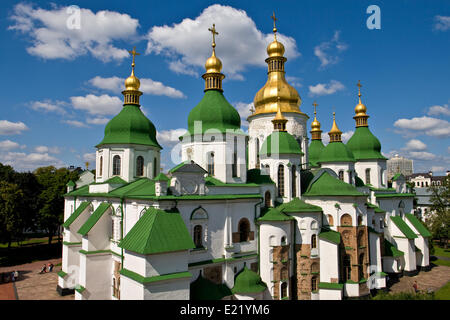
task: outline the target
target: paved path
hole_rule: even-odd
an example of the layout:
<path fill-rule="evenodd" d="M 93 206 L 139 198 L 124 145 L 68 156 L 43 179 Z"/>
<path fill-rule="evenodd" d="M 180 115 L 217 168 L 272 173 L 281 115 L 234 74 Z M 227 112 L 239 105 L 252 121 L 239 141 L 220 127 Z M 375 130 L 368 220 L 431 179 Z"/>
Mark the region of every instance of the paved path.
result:
<path fill-rule="evenodd" d="M 16 266 L 0 268 L 0 272 L 11 272 L 15 270 L 19 271 L 19 279 L 15 282 L 18 298 L 20 300 L 74 300 L 74 295 L 61 296 L 57 293 L 56 288 L 58 281 L 58 277 L 57 272 L 61 270 L 61 267 L 54 267 L 53 272 L 41 274 L 38 274 L 44 263 L 52 263 L 55 265 L 61 263 L 61 258 L 42 261 Z M 11 283 L 0 284 L 0 300 L 4 300 L 6 299 L 13 300 L 16 298 L 14 293 L 13 284 Z"/>
<path fill-rule="evenodd" d="M 394 284 L 390 287 L 390 291 L 394 293 L 403 292 L 414 292 L 413 285 L 415 280 L 417 282 L 419 290 L 426 291 L 431 290 L 436 291 L 447 283 L 450 279 L 450 267 L 444 266 L 434 266 L 429 272 L 421 271 L 418 275 L 411 277 L 403 276 L 400 281 Z"/>

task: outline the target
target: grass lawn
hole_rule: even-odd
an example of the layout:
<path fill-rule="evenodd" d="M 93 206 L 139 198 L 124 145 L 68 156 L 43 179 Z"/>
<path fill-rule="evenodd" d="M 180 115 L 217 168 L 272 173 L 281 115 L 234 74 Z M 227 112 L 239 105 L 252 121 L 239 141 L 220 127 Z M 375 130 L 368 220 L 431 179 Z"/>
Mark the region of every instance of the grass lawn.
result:
<path fill-rule="evenodd" d="M 434 247 L 435 251 L 434 256 L 437 256 L 446 257 L 450 258 L 450 249 L 446 249 L 439 247 L 436 244 Z"/>
<path fill-rule="evenodd" d="M 62 244 L 58 242 L 57 238 L 53 239 L 52 244 L 48 246 L 48 237 L 44 238 L 39 238 L 29 239 L 21 242 L 21 246 L 16 243 L 18 242 L 13 242 L 10 249 L 7 248 L 7 244 L 0 245 L 0 265 L 1 267 L 18 265 L 43 260 L 62 257 Z"/>
<path fill-rule="evenodd" d="M 442 300 L 450 300 L 450 282 L 446 282 L 448 283 L 445 285 L 437 291 L 435 293 L 435 299 Z"/>

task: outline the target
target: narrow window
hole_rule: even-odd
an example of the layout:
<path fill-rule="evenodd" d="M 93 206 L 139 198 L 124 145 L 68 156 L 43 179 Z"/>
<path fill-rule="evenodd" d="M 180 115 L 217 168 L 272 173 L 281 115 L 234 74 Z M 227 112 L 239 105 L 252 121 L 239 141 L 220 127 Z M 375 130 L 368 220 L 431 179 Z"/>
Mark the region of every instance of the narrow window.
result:
<path fill-rule="evenodd" d="M 256 139 L 256 158 L 257 156 L 256 161 L 256 168 L 260 168 L 260 155 L 259 157 L 260 148 L 259 139 Z"/>
<path fill-rule="evenodd" d="M 284 167 L 283 165 L 279 165 L 278 170 L 278 193 L 280 197 L 284 197 Z"/>
<path fill-rule="evenodd" d="M 314 233 L 311 237 L 311 248 L 317 248 L 317 237 Z"/>
<path fill-rule="evenodd" d="M 339 176 L 339 178 L 342 182 L 344 179 L 344 173 L 341 169 L 338 174 Z"/>
<path fill-rule="evenodd" d="M 103 158 L 101 155 L 99 162 L 99 174 L 100 178 L 102 176 L 103 162 Z"/>
<path fill-rule="evenodd" d="M 359 278 L 360 280 L 364 278 L 364 274 L 363 270 L 364 266 L 364 253 L 361 253 L 359 257 L 358 268 Z"/>
<path fill-rule="evenodd" d="M 296 187 L 296 182 L 297 178 L 296 171 L 296 167 L 294 164 L 292 167 L 292 197 L 296 197 L 297 196 Z"/>
<path fill-rule="evenodd" d="M 241 219 L 238 226 L 238 230 L 239 234 L 240 242 L 245 242 L 249 241 L 250 231 L 250 224 L 248 220 L 244 218 L 242 219 Z"/>
<path fill-rule="evenodd" d="M 237 177 L 237 137 L 234 137 L 233 155 L 232 171 L 232 175 L 233 177 Z"/>
<path fill-rule="evenodd" d="M 266 208 L 270 207 L 271 201 L 271 195 L 270 191 L 266 191 L 265 194 L 265 206 Z"/>
<path fill-rule="evenodd" d="M 328 219 L 328 224 L 331 226 L 335 225 L 334 224 L 333 218 L 332 215 L 329 214 L 327 215 Z"/>
<path fill-rule="evenodd" d="M 351 258 L 349 255 L 345 255 L 343 261 L 343 277 L 344 282 L 345 282 L 351 279 Z"/>
<path fill-rule="evenodd" d="M 311 279 L 311 291 L 314 292 L 318 290 L 317 285 L 317 277 L 315 276 L 314 275 Z"/>
<path fill-rule="evenodd" d="M 208 173 L 210 176 L 214 176 L 214 153 L 210 153 L 208 159 Z"/>
<path fill-rule="evenodd" d="M 113 158 L 113 175 L 120 175 L 121 171 L 121 160 L 120 156 L 116 155 Z"/>
<path fill-rule="evenodd" d="M 369 168 L 365 170 L 365 175 L 366 177 L 365 176 L 366 180 L 366 184 L 370 184 L 370 168 Z"/>
<path fill-rule="evenodd" d="M 153 177 L 154 179 L 157 175 L 157 158 L 154 158 L 153 169 Z"/>
<path fill-rule="evenodd" d="M 136 176 L 143 176 L 144 174 L 144 160 L 142 156 L 138 156 L 136 160 Z"/>
<path fill-rule="evenodd" d="M 202 226 L 200 225 L 196 225 L 194 228 L 194 234 L 193 239 L 194 237 L 194 243 L 197 249 L 203 247 L 202 242 Z"/>
<path fill-rule="evenodd" d="M 287 282 L 283 282 L 281 285 L 281 299 L 286 298 L 287 296 Z"/>
<path fill-rule="evenodd" d="M 362 218 L 359 214 L 358 219 L 358 226 L 362 226 Z"/>

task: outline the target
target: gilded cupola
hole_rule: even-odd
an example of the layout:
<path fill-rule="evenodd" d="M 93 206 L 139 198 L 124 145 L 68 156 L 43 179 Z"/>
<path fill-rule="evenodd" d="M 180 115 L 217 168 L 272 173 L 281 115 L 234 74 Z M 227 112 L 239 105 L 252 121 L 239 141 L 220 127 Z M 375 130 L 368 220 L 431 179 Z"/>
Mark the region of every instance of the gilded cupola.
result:
<path fill-rule="evenodd" d="M 124 104 L 130 104 L 139 105 L 139 97 L 143 94 L 141 93 L 143 92 L 139 91 L 140 85 L 140 80 L 136 77 L 134 73 L 135 63 L 135 56 L 140 54 L 136 52 L 135 47 L 134 47 L 132 51 L 128 52 L 131 53 L 133 57 L 132 62 L 132 70 L 131 74 L 125 81 L 125 89 L 122 93 L 124 96 Z"/>
<path fill-rule="evenodd" d="M 311 124 L 311 130 L 312 140 L 321 140 L 321 132 L 322 134 L 321 126 L 320 122 L 317 120 L 316 113 L 316 107 L 319 105 L 315 102 L 313 103 L 314 109 L 314 119 L 312 123 Z"/>
<path fill-rule="evenodd" d="M 367 119 L 370 117 L 366 114 L 367 109 L 365 105 L 361 102 L 361 88 L 362 86 L 359 80 L 358 82 L 358 93 L 359 101 L 355 108 L 355 114 L 354 118 L 356 122 L 356 127 L 367 127 L 368 125 Z"/>
<path fill-rule="evenodd" d="M 342 142 L 341 138 L 342 134 L 342 133 L 337 126 L 335 118 L 335 112 L 333 112 L 333 124 L 331 129 L 329 132 L 330 142 Z"/>
<path fill-rule="evenodd" d="M 277 112 L 275 117 L 272 121 L 274 128 L 275 131 L 286 131 L 286 124 L 288 121 L 283 115 L 281 111 L 281 108 L 279 103 L 280 99 L 280 97 L 278 97 L 277 102 L 278 100 Z"/>
<path fill-rule="evenodd" d="M 276 113 L 279 105 L 282 113 L 288 112 L 301 113 L 300 109 L 301 99 L 296 89 L 289 84 L 285 78 L 285 69 L 284 65 L 287 60 L 284 56 L 285 49 L 283 44 L 277 40 L 276 16 L 273 14 L 272 18 L 274 21 L 273 33 L 274 31 L 274 40 L 267 47 L 268 58 L 265 60 L 268 65 L 268 79 L 266 83 L 256 94 L 254 100 L 254 105 L 255 109 L 252 115 L 272 113 Z"/>
<path fill-rule="evenodd" d="M 212 54 L 210 58 L 208 58 L 205 64 L 206 73 L 202 76 L 205 81 L 205 91 L 210 90 L 217 90 L 222 91 L 222 81 L 225 77 L 225 75 L 221 73 L 222 63 L 220 59 L 216 57 L 215 50 L 216 45 L 215 41 L 215 37 L 218 33 L 215 28 L 215 24 L 213 24 L 213 27 L 208 29 L 212 34 Z"/>

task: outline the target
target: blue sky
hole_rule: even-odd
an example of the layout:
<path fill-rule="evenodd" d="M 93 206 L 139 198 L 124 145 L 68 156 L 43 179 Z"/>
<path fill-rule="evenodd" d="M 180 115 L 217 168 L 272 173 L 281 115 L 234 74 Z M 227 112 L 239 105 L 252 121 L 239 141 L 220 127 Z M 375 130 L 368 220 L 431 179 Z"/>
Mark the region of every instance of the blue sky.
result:
<path fill-rule="evenodd" d="M 289 82 L 297 88 L 302 99 L 301 110 L 311 116 L 315 99 L 318 103 L 318 117 L 326 138 L 335 110 L 338 125 L 348 139 L 354 129 L 354 108 L 357 102 L 357 80 L 362 82 L 362 99 L 368 109 L 370 130 L 381 140 L 383 152 L 387 157 L 397 153 L 413 159 L 415 172 L 433 170 L 435 174 L 442 174 L 450 168 L 449 126 L 450 110 L 450 2 L 442 1 L 211 1 L 60 1 L 56 4 L 45 1 L 24 2 L 3 0 L 0 4 L 0 39 L 3 44 L 0 57 L 2 103 L 0 109 L 0 162 L 10 164 L 17 170 L 32 170 L 42 165 L 81 166 L 89 160 L 93 169 L 95 145 L 102 140 L 105 123 L 120 111 L 124 78 L 130 74 L 131 57 L 127 52 L 134 46 L 141 55 L 136 58 L 136 74 L 141 80 L 142 108 L 159 132 L 159 141 L 164 146 L 163 161 L 166 170 L 173 166 L 170 153 L 187 122 L 188 112 L 201 100 L 204 84 L 202 77 L 204 61 L 211 55 L 211 37 L 207 29 L 214 22 L 218 31 L 216 51 L 223 63 L 225 97 L 241 112 L 243 127 L 246 131 L 245 119 L 255 94 L 266 82 L 265 48 L 272 38 L 272 10 L 276 12 L 279 38 L 286 46 L 286 74 Z M 366 23 L 370 15 L 365 11 L 370 4 L 379 6 L 381 14 L 381 29 L 368 29 Z M 67 8 L 73 4 L 81 8 L 79 28 Z"/>

